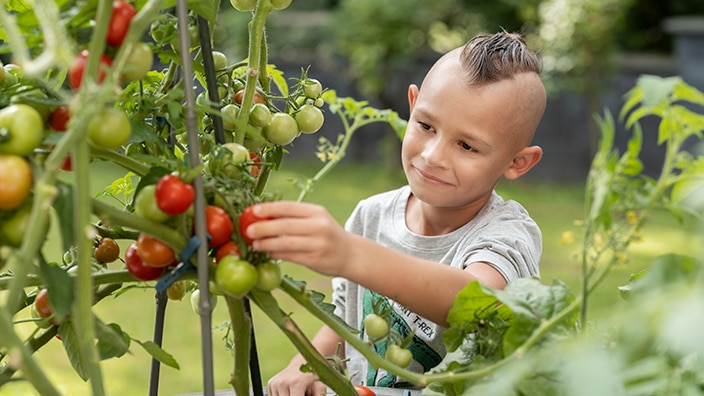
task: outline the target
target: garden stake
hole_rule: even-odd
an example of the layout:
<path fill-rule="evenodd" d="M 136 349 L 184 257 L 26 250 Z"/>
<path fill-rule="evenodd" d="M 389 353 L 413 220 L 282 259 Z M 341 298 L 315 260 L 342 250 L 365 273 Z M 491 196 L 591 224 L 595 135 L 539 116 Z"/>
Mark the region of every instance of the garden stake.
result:
<path fill-rule="evenodd" d="M 215 104 L 220 102 L 217 86 L 217 77 L 212 52 L 208 22 L 204 17 L 198 16 L 198 23 L 201 51 L 203 58 L 205 77 L 209 99 L 213 103 L 212 107 L 219 110 Z M 263 391 L 261 387 L 261 373 L 258 358 L 256 342 L 253 325 L 252 327 L 250 341 L 250 376 L 252 383 L 253 396 L 263 396 Z M 215 136 L 215 140 L 217 144 L 222 144 L 226 143 L 222 118 L 218 116 L 212 118 Z M 249 299 L 245 298 L 244 302 L 246 315 L 249 317 L 250 323 L 252 323 L 251 306 Z"/>
<path fill-rule="evenodd" d="M 160 348 L 162 346 L 164 327 L 165 313 L 168 300 L 166 291 L 157 291 L 155 295 L 156 305 L 156 313 L 153 340 Z M 158 396 L 160 369 L 160 363 L 157 359 L 152 358 L 149 386 L 149 396 Z"/>
<path fill-rule="evenodd" d="M 208 21 L 200 15 L 197 19 L 198 23 L 199 34 L 201 49 L 201 53 L 203 58 L 206 84 L 210 102 L 212 102 L 211 107 L 216 110 L 220 110 L 216 104 L 220 102 L 217 84 L 217 77 L 215 69 L 214 62 L 212 55 L 212 48 L 210 40 L 210 35 Z M 219 116 L 212 117 L 216 144 L 222 144 L 226 143 L 222 118 Z"/>
<path fill-rule="evenodd" d="M 194 221 L 196 237 L 202 242 L 197 251 L 198 285 L 201 291 L 199 305 L 203 308 L 200 313 L 203 378 L 203 392 L 205 396 L 214 395 L 214 388 L 211 311 L 209 285 L 208 246 L 204 214 L 205 210 L 205 201 L 203 184 L 201 176 L 197 175 L 192 182 L 195 190 L 194 211 Z M 187 16 L 188 10 L 186 0 L 178 0 L 176 9 L 178 21 L 180 41 L 180 51 L 184 80 L 189 82 L 184 84 L 184 90 L 186 102 L 185 113 L 186 128 L 189 147 L 189 156 L 191 167 L 199 166 L 199 145 L 195 107 L 195 94 L 192 83 L 194 79 L 194 74 L 190 52 L 190 41 Z"/>

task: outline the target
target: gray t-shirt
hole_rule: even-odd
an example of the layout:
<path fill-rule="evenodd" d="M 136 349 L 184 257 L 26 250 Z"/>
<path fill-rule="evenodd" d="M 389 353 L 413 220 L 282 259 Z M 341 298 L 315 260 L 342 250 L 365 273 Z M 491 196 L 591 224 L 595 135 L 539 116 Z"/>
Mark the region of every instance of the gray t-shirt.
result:
<path fill-rule="evenodd" d="M 360 202 L 344 225 L 347 230 L 375 241 L 384 246 L 406 254 L 463 269 L 473 262 L 485 262 L 496 268 L 508 282 L 520 277 L 540 276 L 538 266 L 542 249 L 542 239 L 540 229 L 521 205 L 513 200 L 505 201 L 495 192 L 474 219 L 451 233 L 435 236 L 426 236 L 415 234 L 407 228 L 405 218 L 406 206 L 412 190 L 407 186 L 373 196 Z M 354 328 L 362 329 L 363 318 L 372 311 L 374 303 L 393 307 L 391 326 L 404 337 L 414 331 L 413 343 L 410 347 L 414 358 L 408 369 L 415 372 L 426 372 L 438 364 L 446 353 L 442 340 L 444 328 L 410 311 L 393 300 L 373 292 L 343 278 L 334 278 L 332 282 L 333 290 L 332 298 L 338 315 Z M 409 384 L 382 369 L 377 369 L 369 365 L 366 359 L 349 345 L 345 345 L 348 372 L 354 384 L 385 387 L 409 387 Z M 378 353 L 384 355 L 387 343 L 383 341 L 374 345 Z M 366 337 L 362 331 L 359 337 Z"/>

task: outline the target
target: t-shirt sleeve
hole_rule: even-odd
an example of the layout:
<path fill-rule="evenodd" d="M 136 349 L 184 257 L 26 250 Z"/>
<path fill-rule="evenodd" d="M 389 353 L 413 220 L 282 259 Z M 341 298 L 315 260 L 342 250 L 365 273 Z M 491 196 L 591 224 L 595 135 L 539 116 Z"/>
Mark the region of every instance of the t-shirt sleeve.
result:
<path fill-rule="evenodd" d="M 539 276 L 539 263 L 542 251 L 542 237 L 539 227 L 529 218 L 514 218 L 510 220 L 496 221 L 482 231 L 473 243 L 464 260 L 466 266 L 476 262 L 485 262 L 497 269 L 508 282 L 521 277 Z"/>

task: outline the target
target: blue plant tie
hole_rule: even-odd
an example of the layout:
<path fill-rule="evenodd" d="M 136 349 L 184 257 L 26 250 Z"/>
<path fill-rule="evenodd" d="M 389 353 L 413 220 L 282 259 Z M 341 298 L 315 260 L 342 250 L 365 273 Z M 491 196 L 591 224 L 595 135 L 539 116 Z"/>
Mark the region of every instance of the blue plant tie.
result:
<path fill-rule="evenodd" d="M 174 283 L 180 279 L 185 273 L 189 272 L 196 273 L 197 269 L 190 261 L 191 257 L 195 254 L 200 244 L 200 240 L 197 236 L 193 236 L 188 242 L 183 250 L 179 254 L 180 263 L 177 266 L 160 278 L 155 287 L 158 292 L 162 292 L 169 288 Z M 209 234 L 207 236 L 208 243 L 211 238 Z"/>

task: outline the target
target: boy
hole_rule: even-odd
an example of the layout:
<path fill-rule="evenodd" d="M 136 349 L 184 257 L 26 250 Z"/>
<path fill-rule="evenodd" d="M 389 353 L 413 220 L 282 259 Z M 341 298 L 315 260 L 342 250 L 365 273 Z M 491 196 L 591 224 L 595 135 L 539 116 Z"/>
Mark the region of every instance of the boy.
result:
<path fill-rule="evenodd" d="M 441 57 L 427 74 L 420 88 L 411 84 L 408 93 L 410 116 L 401 151 L 402 163 L 409 185 L 365 199 L 357 205 L 343 229 L 325 209 L 317 205 L 284 201 L 260 204 L 253 210 L 257 216 L 275 218 L 253 224 L 246 231 L 255 249 L 269 253 L 271 257 L 302 264 L 322 274 L 333 276 L 333 299 L 339 315 L 352 327 L 361 328 L 363 318 L 370 310 L 375 299 L 394 307 L 393 324 L 402 335 L 414 331 L 413 361 L 407 369 L 423 372 L 438 364 L 445 354 L 442 337 L 448 311 L 458 292 L 475 279 L 491 288 L 503 288 L 510 281 L 519 277 L 537 276 L 542 246 L 540 230 L 520 204 L 502 199 L 493 191 L 500 178 L 515 179 L 529 171 L 542 157 L 542 148 L 529 145 L 545 109 L 546 97 L 537 56 L 528 49 L 520 35 L 501 32 L 493 35 L 481 35 Z M 326 388 L 309 373 L 301 373 L 302 357 L 297 354 L 287 367 L 268 382 L 268 396 L 322 395 Z M 349 373 L 354 383 L 370 386 L 401 387 L 410 385 L 381 370 L 371 367 L 357 351 L 343 347 Z M 328 327 L 322 327 L 312 342 L 324 356 L 331 356 L 342 339 Z"/>

